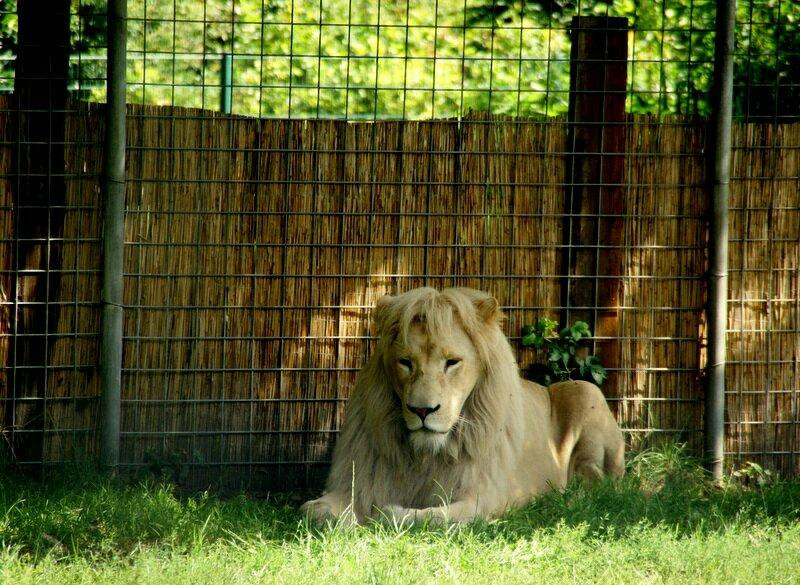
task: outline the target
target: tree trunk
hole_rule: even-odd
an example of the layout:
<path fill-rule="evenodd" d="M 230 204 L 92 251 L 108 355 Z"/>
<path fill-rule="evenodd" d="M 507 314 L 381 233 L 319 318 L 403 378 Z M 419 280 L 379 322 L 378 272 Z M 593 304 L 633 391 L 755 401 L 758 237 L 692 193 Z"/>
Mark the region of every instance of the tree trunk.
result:
<path fill-rule="evenodd" d="M 13 459 L 22 464 L 42 463 L 43 458 L 49 354 L 54 340 L 49 336 L 57 330 L 59 314 L 57 301 L 61 276 L 61 253 L 65 205 L 64 158 L 65 120 L 69 58 L 69 0 L 20 0 L 18 4 L 18 52 L 16 65 L 11 134 L 15 143 L 13 193 L 14 231 L 12 342 L 7 366 L 11 376 L 6 391 L 5 424 Z"/>
<path fill-rule="evenodd" d="M 624 166 L 626 147 L 625 103 L 627 88 L 627 46 L 628 24 L 625 18 L 599 17 L 574 17 L 572 21 L 571 40 L 569 123 L 568 145 L 573 151 L 568 164 L 567 191 L 569 214 L 565 221 L 565 243 L 568 247 L 563 272 L 567 275 L 563 295 L 564 316 L 562 325 L 569 328 L 577 319 L 588 322 L 596 337 L 603 339 L 596 342 L 596 352 L 610 372 L 604 388 L 607 395 L 616 395 L 620 362 L 619 330 L 620 304 L 623 286 L 622 273 L 623 216 L 625 212 Z"/>

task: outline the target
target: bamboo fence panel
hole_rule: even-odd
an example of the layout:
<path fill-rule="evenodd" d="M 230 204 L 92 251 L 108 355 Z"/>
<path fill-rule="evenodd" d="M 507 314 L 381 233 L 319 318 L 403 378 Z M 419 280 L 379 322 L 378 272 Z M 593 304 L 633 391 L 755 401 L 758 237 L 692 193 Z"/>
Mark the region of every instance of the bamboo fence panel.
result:
<path fill-rule="evenodd" d="M 474 115 L 465 120 L 353 123 L 341 121 L 259 120 L 178 108 L 130 106 L 128 126 L 128 180 L 125 233 L 125 307 L 122 460 L 126 466 L 180 467 L 183 481 L 197 486 L 212 481 L 274 487 L 319 484 L 355 376 L 371 349 L 370 309 L 381 295 L 421 286 L 474 286 L 495 293 L 507 315 L 505 329 L 515 345 L 521 326 L 543 316 L 558 319 L 562 283 L 567 127 L 563 120 L 530 121 Z M 604 389 L 633 447 L 665 433 L 699 445 L 702 416 L 706 221 L 702 125 L 685 119 L 635 117 L 627 127 L 626 200 L 619 387 Z M 738 464 L 757 459 L 785 473 L 798 473 L 798 297 L 800 125 L 750 125 L 736 125 L 732 189 L 727 448 Z M 49 388 L 47 461 L 59 461 L 96 450 L 100 243 L 99 183 L 103 133 L 102 109 L 84 105 L 68 118 L 68 171 L 61 314 Z M 12 234 L 11 150 L 7 115 L 0 115 L 0 227 Z M 13 304 L 10 290 L 13 238 L 0 241 L 3 334 L 0 355 L 7 362 Z M 541 353 L 518 347 L 521 366 L 544 359 Z M 10 369 L 2 370 L 5 389 Z"/>
<path fill-rule="evenodd" d="M 669 429 L 683 440 L 698 441 L 702 418 L 702 386 L 699 376 L 701 365 L 700 348 L 704 337 L 703 322 L 706 222 L 703 149 L 704 135 L 701 128 L 689 126 L 682 119 L 660 120 L 643 116 L 628 126 L 628 160 L 626 166 L 626 214 L 624 225 L 623 287 L 621 325 L 621 370 L 616 398 L 620 401 L 619 419 L 623 427 L 637 430 L 632 442 L 635 446 L 658 429 Z"/>
<path fill-rule="evenodd" d="M 99 380 L 100 284 L 102 263 L 101 246 L 102 217 L 100 206 L 100 178 L 102 169 L 105 122 L 101 106 L 75 101 L 66 117 L 66 136 L 70 137 L 65 146 L 65 181 L 67 210 L 64 217 L 62 277 L 58 301 L 61 305 L 59 319 L 51 352 L 46 392 L 44 462 L 70 461 L 92 456 L 97 452 L 96 422 L 99 414 L 98 398 L 100 394 Z"/>
<path fill-rule="evenodd" d="M 726 450 L 737 465 L 753 460 L 785 474 L 800 474 L 800 435 L 798 395 L 800 391 L 800 231 L 800 124 L 772 125 L 734 125 L 731 191 L 730 242 L 730 298 L 728 316 L 728 365 L 726 373 Z"/>
<path fill-rule="evenodd" d="M 105 124 L 101 106 L 79 102 L 70 102 L 65 117 L 67 141 L 65 147 L 65 200 L 67 208 L 64 217 L 61 285 L 55 301 L 60 305 L 59 320 L 50 336 L 48 369 L 43 414 L 43 463 L 57 463 L 93 457 L 97 452 L 98 374 L 100 270 L 101 260 L 100 250 L 101 216 L 99 205 L 99 191 Z M 13 216 L 14 194 L 14 138 L 11 128 L 13 108 L 8 97 L 0 96 L 0 361 L 0 421 L 4 421 L 13 396 L 11 352 L 14 311 L 13 273 L 15 248 Z"/>

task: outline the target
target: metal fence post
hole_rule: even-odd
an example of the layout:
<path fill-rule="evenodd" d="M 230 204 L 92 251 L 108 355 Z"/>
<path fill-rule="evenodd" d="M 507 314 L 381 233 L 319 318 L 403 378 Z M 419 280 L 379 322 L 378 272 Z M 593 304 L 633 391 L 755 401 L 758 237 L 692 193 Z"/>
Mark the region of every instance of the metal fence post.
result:
<path fill-rule="evenodd" d="M 120 438 L 122 345 L 123 321 L 123 254 L 124 232 L 126 119 L 126 0 L 111 0 L 108 4 L 107 118 L 104 171 L 105 194 L 103 212 L 103 263 L 102 318 L 100 367 L 101 387 L 101 462 L 104 467 L 116 468 L 119 463 Z"/>
<path fill-rule="evenodd" d="M 736 0 L 717 0 L 714 83 L 712 95 L 712 109 L 714 113 L 711 129 L 710 162 L 712 210 L 710 221 L 708 289 L 708 338 L 707 381 L 705 400 L 705 450 L 707 466 L 715 480 L 721 479 L 723 468 L 724 439 L 725 373 L 728 283 L 728 218 L 731 139 L 734 33 Z"/>
<path fill-rule="evenodd" d="M 230 114 L 232 109 L 232 85 L 233 63 L 233 58 L 231 54 L 223 53 L 221 59 L 220 88 L 220 111 L 225 114 Z"/>

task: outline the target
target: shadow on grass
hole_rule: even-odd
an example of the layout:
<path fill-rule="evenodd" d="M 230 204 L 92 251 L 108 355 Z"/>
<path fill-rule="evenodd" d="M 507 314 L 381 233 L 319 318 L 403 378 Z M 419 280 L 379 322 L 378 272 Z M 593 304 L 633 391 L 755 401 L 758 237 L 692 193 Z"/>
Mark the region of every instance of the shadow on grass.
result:
<path fill-rule="evenodd" d="M 42 483 L 0 472 L 0 548 L 12 548 L 37 559 L 46 554 L 89 557 L 123 555 L 146 546 L 165 547 L 178 552 L 197 550 L 210 542 L 297 542 L 310 536 L 326 538 L 338 529 L 310 527 L 297 510 L 298 499 L 286 494 L 258 498 L 245 494 L 222 498 L 208 493 L 180 494 L 173 484 L 150 479 L 133 483 L 106 477 L 86 468 L 64 470 Z M 560 493 L 552 492 L 494 522 L 477 522 L 457 530 L 470 538 L 514 540 L 529 538 L 540 531 L 555 532 L 564 527 L 583 527 L 589 538 L 621 538 L 643 526 L 665 526 L 676 535 L 705 534 L 750 526 L 779 527 L 800 520 L 800 481 L 775 481 L 768 477 L 751 477 L 754 488 L 731 480 L 718 487 L 708 481 L 697 461 L 687 457 L 681 447 L 669 446 L 644 452 L 630 459 L 627 475 L 617 484 L 608 482 L 589 487 L 576 482 Z M 383 527 L 371 526 L 354 529 L 358 535 L 387 529 Z M 454 529 L 430 529 L 431 537 Z M 414 533 L 428 530 L 415 527 Z"/>
<path fill-rule="evenodd" d="M 719 485 L 711 482 L 699 461 L 686 455 L 685 447 L 669 444 L 642 452 L 629 459 L 626 475 L 616 483 L 608 481 L 592 486 L 573 481 L 562 493 L 554 491 L 540 497 L 524 508 L 511 512 L 495 522 L 482 523 L 480 532 L 489 537 L 522 538 L 536 530 L 555 531 L 564 526 L 585 528 L 588 538 L 624 538 L 633 530 L 639 530 L 644 526 L 664 526 L 677 536 L 714 533 L 756 525 L 763 527 L 778 527 L 797 522 L 800 518 L 800 480 L 778 481 L 758 467 L 734 480 L 729 477 Z"/>

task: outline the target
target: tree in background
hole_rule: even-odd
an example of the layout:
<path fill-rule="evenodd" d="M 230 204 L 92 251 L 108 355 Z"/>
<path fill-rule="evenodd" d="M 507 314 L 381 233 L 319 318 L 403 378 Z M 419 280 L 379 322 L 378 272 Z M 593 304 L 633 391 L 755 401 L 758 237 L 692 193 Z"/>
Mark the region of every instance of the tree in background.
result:
<path fill-rule="evenodd" d="M 12 208 L 14 252 L 8 282 L 0 282 L 0 295 L 14 303 L 14 312 L 8 315 L 4 308 L 0 329 L 10 329 L 12 342 L 7 353 L 7 362 L 0 376 L 0 389 L 3 395 L 3 434 L 15 460 L 28 463 L 42 461 L 46 413 L 44 406 L 49 372 L 48 361 L 58 323 L 60 307 L 57 301 L 61 276 L 61 259 L 65 198 L 65 115 L 68 92 L 70 0 L 26 0 L 18 4 L 18 19 L 10 19 L 8 14 L 3 14 L 3 34 L 9 35 L 9 22 L 16 24 L 13 46 L 15 52 L 14 91 L 10 98 L 9 132 L 12 176 L 9 181 Z"/>
<path fill-rule="evenodd" d="M 183 2 L 129 0 L 129 98 L 132 102 L 218 108 L 222 53 L 233 54 L 233 111 L 238 114 L 286 117 L 347 117 L 352 119 L 453 117 L 475 110 L 511 115 L 561 115 L 567 111 L 569 80 L 569 24 L 575 13 L 626 17 L 631 24 L 628 111 L 635 113 L 708 115 L 707 95 L 713 71 L 715 0 L 608 1 L 540 0 L 438 0 L 434 3 L 384 0 L 379 4 L 371 0 L 325 0 L 321 2 L 290 0 L 190 0 Z M 800 3 L 783 0 L 739 0 L 734 114 L 751 118 L 800 116 L 800 90 L 789 76 L 800 67 Z M 73 1 L 71 87 L 83 99 L 104 100 L 105 1 L 99 0 Z M 0 12 L 0 58 L 15 53 L 16 21 L 10 0 Z M 0 61 L 0 84 L 9 90 L 11 61 Z"/>
<path fill-rule="evenodd" d="M 6 0 L 0 7 L 0 91 L 5 92 L 12 92 L 14 87 L 13 78 L 14 69 L 13 62 L 17 52 L 17 34 L 18 24 L 16 0 Z"/>
<path fill-rule="evenodd" d="M 631 25 L 628 110 L 633 113 L 710 114 L 707 95 L 711 85 L 714 58 L 715 0 L 620 0 L 598 1 L 586 0 L 580 3 L 583 13 L 626 17 Z M 791 78 L 791 72 L 800 70 L 800 3 L 783 0 L 740 0 L 737 5 L 734 115 L 747 119 L 800 118 L 800 84 Z M 570 0 L 487 1 L 471 10 L 470 24 L 511 23 L 534 6 L 533 15 L 547 15 L 546 27 L 567 29 L 578 3 Z"/>

